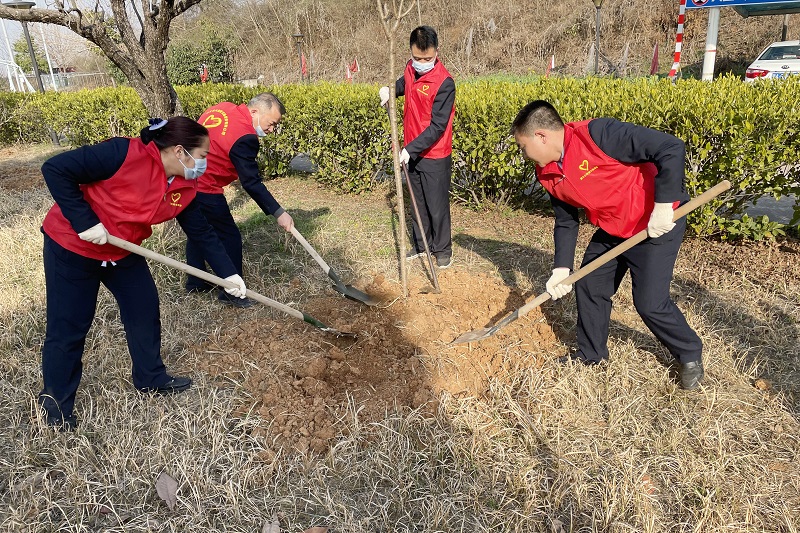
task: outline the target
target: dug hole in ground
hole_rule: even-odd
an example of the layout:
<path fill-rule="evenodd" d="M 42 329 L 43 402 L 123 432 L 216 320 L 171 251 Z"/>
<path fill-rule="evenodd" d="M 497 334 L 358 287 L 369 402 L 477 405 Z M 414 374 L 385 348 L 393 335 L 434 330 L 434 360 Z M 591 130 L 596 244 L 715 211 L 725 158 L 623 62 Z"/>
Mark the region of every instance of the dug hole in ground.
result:
<path fill-rule="evenodd" d="M 698 392 L 680 391 L 668 354 L 645 328 L 634 309 L 627 278 L 613 301 L 609 363 L 598 368 L 556 365 L 555 359 L 575 349 L 575 296 L 547 303 L 482 342 L 453 346 L 448 343 L 464 332 L 494 323 L 543 290 L 552 265 L 552 217 L 500 208 L 479 212 L 453 206 L 454 266 L 438 273 L 442 294 L 423 293 L 430 285 L 422 258 L 409 266 L 409 298 L 401 298 L 397 269 L 396 222 L 391 215 L 393 191 L 386 189 L 356 196 L 341 196 L 306 179 L 284 178 L 266 184 L 295 220 L 299 230 L 346 282 L 383 300 L 373 308 L 341 297 L 313 259 L 236 187 L 227 193 L 245 239 L 245 278 L 250 289 L 302 310 L 335 329 L 358 334 L 358 339 L 339 338 L 258 304 L 246 311 L 220 307 L 214 295 L 185 295 L 182 274 L 151 262 L 161 300 L 165 360 L 169 370 L 195 378 L 193 389 L 173 398 L 140 397 L 131 390 L 127 350 L 113 299 L 101 290 L 97 321 L 87 341 L 84 375 L 76 406 L 82 425 L 73 435 L 47 434 L 31 407 L 41 385 L 39 365 L 44 326 L 44 284 L 41 269 L 41 219 L 51 202 L 38 170 L 46 153 L 18 146 L 0 153 L 0 246 L 3 385 L 7 391 L 0 403 L 9 460 L 0 468 L 17 487 L 1 497 L 12 510 L 5 524 L 52 523 L 53 501 L 69 521 L 107 526 L 124 513 L 126 525 L 156 517 L 164 523 L 177 518 L 152 505 L 152 488 L 108 496 L 117 516 L 99 516 L 58 489 L 69 484 L 82 502 L 97 497 L 97 488 L 72 458 L 101 456 L 91 474 L 148 488 L 159 467 L 171 471 L 187 493 L 181 521 L 212 532 L 219 526 L 205 508 L 191 503 L 220 500 L 227 531 L 249 531 L 262 509 L 268 518 L 277 507 L 299 531 L 322 517 L 343 531 L 410 530 L 543 530 L 659 531 L 694 523 L 701 531 L 789 531 L 800 526 L 800 423 L 800 243 L 726 245 L 710 239 L 687 239 L 679 256 L 671 294 L 705 344 L 706 385 Z M 145 244 L 162 254 L 182 260 L 184 236 L 175 224 L 164 224 Z M 244 480 L 237 490 L 214 478 L 216 461 Z M 579 255 L 592 233 L 585 223 L 580 233 Z"/>

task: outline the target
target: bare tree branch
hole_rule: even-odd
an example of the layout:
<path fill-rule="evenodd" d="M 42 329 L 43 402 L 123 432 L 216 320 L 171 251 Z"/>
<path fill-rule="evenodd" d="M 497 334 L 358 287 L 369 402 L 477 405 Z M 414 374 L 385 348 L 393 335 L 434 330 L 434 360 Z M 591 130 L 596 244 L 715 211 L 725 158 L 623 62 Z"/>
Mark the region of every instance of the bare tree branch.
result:
<path fill-rule="evenodd" d="M 173 18 L 183 13 L 187 10 L 200 2 L 202 0 L 182 0 L 176 4 L 172 9 L 173 14 Z"/>
<path fill-rule="evenodd" d="M 141 28 L 141 32 L 139 38 L 140 44 L 144 47 L 145 42 L 144 21 L 137 8 L 136 0 L 130 0 L 133 11 L 136 16 Z"/>
<path fill-rule="evenodd" d="M 65 7 L 63 0 L 56 0 L 57 9 L 43 9 L 17 10 L 0 5 L 0 18 L 19 21 L 53 24 L 65 27 L 98 46 L 110 61 L 120 68 L 139 95 L 151 116 L 169 117 L 180 111 L 180 103 L 167 75 L 165 54 L 169 38 L 169 28 L 174 17 L 200 2 L 200 0 L 184 0 L 176 5 L 170 0 L 161 0 L 160 8 L 141 17 L 134 4 L 134 11 L 141 24 L 142 32 L 136 31 L 127 11 L 127 0 L 110 0 L 113 25 L 106 22 L 106 14 L 98 0 L 94 12 L 84 13 L 78 9 L 75 0 L 69 0 L 70 8 Z M 129 0 L 133 2 L 141 1 L 143 15 L 145 8 L 144 0 Z M 122 42 L 118 42 L 117 35 Z"/>
<path fill-rule="evenodd" d="M 130 53 L 135 55 L 138 52 L 144 52 L 144 48 L 137 38 L 128 18 L 126 7 L 125 0 L 111 0 L 111 8 L 114 15 L 116 26 L 123 43 Z"/>
<path fill-rule="evenodd" d="M 387 4 L 377 0 L 377 7 L 381 22 L 389 44 L 389 95 L 388 108 L 392 142 L 392 154 L 395 179 L 397 206 L 397 215 L 400 228 L 398 233 L 399 263 L 401 283 L 404 297 L 408 295 L 408 288 L 406 262 L 405 221 L 405 209 L 404 205 L 400 162 L 397 148 L 399 144 L 396 109 L 395 59 L 397 30 L 403 17 L 407 15 L 413 6 L 415 0 L 411 0 L 409 8 L 403 12 L 404 0 L 400 0 L 399 7 L 396 1 L 392 0 L 392 11 L 390 11 Z"/>

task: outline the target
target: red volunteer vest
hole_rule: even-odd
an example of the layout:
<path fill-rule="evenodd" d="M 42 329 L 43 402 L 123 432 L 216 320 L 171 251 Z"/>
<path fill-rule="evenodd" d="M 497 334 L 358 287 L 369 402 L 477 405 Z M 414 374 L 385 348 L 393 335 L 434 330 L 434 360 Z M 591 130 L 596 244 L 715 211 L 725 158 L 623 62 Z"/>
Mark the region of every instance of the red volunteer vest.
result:
<path fill-rule="evenodd" d="M 210 150 L 207 157 L 207 170 L 198 180 L 198 190 L 203 193 L 214 194 L 223 194 L 223 187 L 239 178 L 235 168 L 230 159 L 229 154 L 232 147 L 242 136 L 249 134 L 256 135 L 250 112 L 246 104 L 236 105 L 229 102 L 222 102 L 207 109 L 197 121 L 208 129 L 210 137 Z"/>
<path fill-rule="evenodd" d="M 617 237 L 628 238 L 646 228 L 654 205 L 656 166 L 652 163 L 624 163 L 610 157 L 597 147 L 589 133 L 588 126 L 589 120 L 565 124 L 564 151 L 561 170 L 555 161 L 543 167 L 536 166 L 537 178 L 546 190 L 553 196 L 575 207 L 583 208 L 590 223 Z"/>
<path fill-rule="evenodd" d="M 452 77 L 441 62 L 437 59 L 433 69 L 416 79 L 416 73 L 409 60 L 404 73 L 405 89 L 404 95 L 406 100 L 404 108 L 404 145 L 407 145 L 423 132 L 430 125 L 433 101 L 443 81 Z M 452 129 L 455 110 L 455 106 L 453 106 L 446 129 L 440 138 L 431 146 L 421 153 L 421 157 L 432 159 L 439 159 L 449 156 L 452 152 Z"/>
<path fill-rule="evenodd" d="M 182 176 L 175 176 L 172 183 L 168 185 L 159 149 L 154 143 L 144 144 L 139 138 L 132 138 L 125 161 L 116 173 L 109 179 L 80 186 L 84 197 L 109 233 L 138 245 L 153 233 L 151 226 L 175 218 L 194 199 L 196 191 L 196 180 L 187 180 Z M 53 204 L 43 222 L 43 229 L 53 240 L 66 249 L 83 256 L 94 259 L 116 261 L 126 256 L 130 253 L 109 244 L 97 245 L 81 240 L 69 222 L 64 216 L 58 204 Z"/>

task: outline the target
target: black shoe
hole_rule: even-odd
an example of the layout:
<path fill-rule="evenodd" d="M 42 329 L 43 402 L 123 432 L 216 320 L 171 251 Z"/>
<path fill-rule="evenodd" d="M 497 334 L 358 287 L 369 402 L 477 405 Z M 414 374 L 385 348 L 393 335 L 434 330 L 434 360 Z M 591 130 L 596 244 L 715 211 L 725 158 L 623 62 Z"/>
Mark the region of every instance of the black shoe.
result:
<path fill-rule="evenodd" d="M 60 432 L 72 431 L 76 429 L 78 424 L 76 417 L 73 415 L 66 417 L 47 415 L 46 418 L 46 422 L 47 426 L 55 428 Z"/>
<path fill-rule="evenodd" d="M 704 370 L 702 361 L 693 361 L 679 365 L 679 374 L 681 387 L 686 390 L 693 390 L 699 387 L 704 378 Z"/>
<path fill-rule="evenodd" d="M 436 259 L 437 265 L 439 269 L 444 269 L 449 268 L 452 264 L 452 255 L 436 255 Z"/>
<path fill-rule="evenodd" d="M 598 365 L 604 361 L 602 360 L 599 361 L 595 360 L 587 359 L 581 355 L 577 355 L 576 352 L 568 355 L 562 356 L 557 359 L 557 363 L 564 365 L 572 363 L 585 365 L 586 366 L 594 366 Z"/>
<path fill-rule="evenodd" d="M 425 252 L 419 252 L 413 249 L 406 253 L 406 260 L 409 261 L 413 260 L 425 254 L 423 253 Z"/>
<path fill-rule="evenodd" d="M 138 389 L 140 391 L 146 393 L 155 393 L 165 395 L 178 393 L 186 390 L 192 385 L 192 380 L 187 377 L 170 377 L 170 380 L 161 386 Z"/>
<path fill-rule="evenodd" d="M 253 306 L 252 300 L 248 298 L 238 298 L 224 292 L 219 295 L 219 301 L 224 305 L 242 309 L 249 308 Z"/>

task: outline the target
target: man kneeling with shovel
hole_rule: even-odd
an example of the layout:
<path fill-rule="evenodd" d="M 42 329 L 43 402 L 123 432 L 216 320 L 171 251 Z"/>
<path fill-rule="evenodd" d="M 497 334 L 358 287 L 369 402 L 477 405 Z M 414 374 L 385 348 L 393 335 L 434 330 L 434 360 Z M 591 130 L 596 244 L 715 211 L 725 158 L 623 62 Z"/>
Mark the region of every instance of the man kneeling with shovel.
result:
<path fill-rule="evenodd" d="M 683 389 L 696 389 L 703 379 L 702 342 L 670 297 L 669 288 L 676 259 L 686 226 L 685 217 L 673 222 L 673 210 L 689 199 L 684 186 L 685 145 L 680 139 L 665 133 L 608 118 L 602 118 L 564 124 L 555 108 L 547 102 L 538 99 L 522 108 L 513 122 L 512 133 L 525 158 L 535 162 L 537 179 L 548 192 L 555 212 L 555 256 L 553 272 L 545 287 L 554 301 L 570 292 L 573 286 L 560 283 L 569 276 L 573 264 L 579 225 L 579 208 L 583 208 L 589 221 L 598 228 L 587 247 L 582 266 L 644 229 L 649 237 L 575 283 L 578 312 L 577 335 L 578 351 L 562 359 L 593 365 L 608 359 L 607 346 L 612 300 L 627 270 L 631 273 L 634 306 L 646 325 L 679 363 L 680 382 Z"/>
<path fill-rule="evenodd" d="M 198 121 L 209 130 L 210 146 L 207 171 L 198 179 L 198 191 L 195 199 L 209 223 L 213 226 L 241 277 L 243 273 L 242 256 L 242 238 L 223 193 L 223 188 L 239 178 L 244 189 L 264 212 L 275 217 L 279 226 L 288 232 L 294 227 L 293 219 L 280 205 L 263 184 L 257 162 L 259 139 L 276 130 L 286 109 L 276 96 L 271 93 L 263 93 L 254 97 L 246 104 L 237 105 L 229 102 L 222 102 L 208 108 L 200 117 Z M 201 249 L 192 239 L 188 239 L 186 246 L 187 263 L 191 266 L 204 270 L 206 261 Z M 186 286 L 187 292 L 204 292 L 213 290 L 214 286 L 193 276 L 189 276 Z M 225 291 L 220 291 L 219 299 L 222 303 L 238 307 L 249 307 L 253 304 L 248 299 L 231 298 Z"/>

